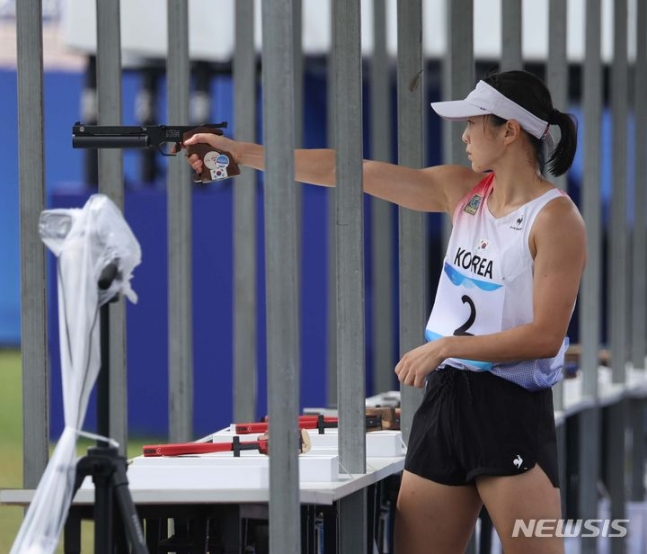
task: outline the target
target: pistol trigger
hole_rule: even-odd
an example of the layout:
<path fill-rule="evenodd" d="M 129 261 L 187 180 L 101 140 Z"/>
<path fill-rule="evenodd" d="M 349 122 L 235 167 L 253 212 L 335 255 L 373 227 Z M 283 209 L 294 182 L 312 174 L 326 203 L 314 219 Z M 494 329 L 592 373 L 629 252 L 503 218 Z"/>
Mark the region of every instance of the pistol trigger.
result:
<path fill-rule="evenodd" d="M 161 144 L 158 147 L 158 149 L 162 155 L 167 156 L 176 156 L 176 155 L 181 149 L 181 143 L 177 142 L 176 142 L 172 148 L 167 150 L 165 150 Z"/>

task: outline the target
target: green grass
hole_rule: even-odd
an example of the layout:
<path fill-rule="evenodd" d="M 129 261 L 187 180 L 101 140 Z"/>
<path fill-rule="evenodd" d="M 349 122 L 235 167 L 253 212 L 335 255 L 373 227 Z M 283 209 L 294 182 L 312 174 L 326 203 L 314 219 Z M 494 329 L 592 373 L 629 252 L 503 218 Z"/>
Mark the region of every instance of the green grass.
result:
<path fill-rule="evenodd" d="M 0 458 L 0 488 L 22 488 L 23 469 L 22 460 L 22 398 L 20 353 L 16 351 L 0 351 L 0 450 L 2 454 Z M 23 514 L 23 510 L 19 507 L 7 506 L 0 505 L 0 552 L 8 552 L 19 529 Z"/>
<path fill-rule="evenodd" d="M 23 482 L 22 398 L 21 359 L 19 350 L 0 350 L 0 489 L 11 489 L 22 488 Z M 23 507 L 0 505 L 0 553 L 8 553 L 19 530 L 24 514 Z M 140 438 L 131 438 L 127 449 L 129 458 L 140 454 L 142 445 L 153 442 L 160 442 L 160 439 Z M 84 522 L 82 529 L 83 542 L 82 547 L 84 552 L 93 552 L 92 522 Z M 82 456 L 93 442 L 84 439 L 79 441 L 77 451 Z M 61 543 L 57 552 L 63 552 Z M 56 444 L 51 444 L 52 451 Z"/>

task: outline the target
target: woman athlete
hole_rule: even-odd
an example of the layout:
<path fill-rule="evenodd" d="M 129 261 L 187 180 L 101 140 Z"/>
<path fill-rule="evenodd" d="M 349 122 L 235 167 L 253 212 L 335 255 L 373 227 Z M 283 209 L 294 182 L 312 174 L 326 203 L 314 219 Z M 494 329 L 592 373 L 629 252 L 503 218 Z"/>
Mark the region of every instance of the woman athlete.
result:
<path fill-rule="evenodd" d="M 573 201 L 544 176 L 544 159 L 552 176 L 564 174 L 572 164 L 576 147 L 576 126 L 573 117 L 554 109 L 549 91 L 540 79 L 525 71 L 509 71 L 486 76 L 464 100 L 431 104 L 440 117 L 467 122 L 462 138 L 471 167 L 441 165 L 418 170 L 366 159 L 363 166 L 364 192 L 412 210 L 448 213 L 453 226 L 433 308 L 425 332 L 426 342 L 404 355 L 394 369 L 401 384 L 426 388 L 423 401 L 414 417 L 396 510 L 395 537 L 396 554 L 454 554 L 465 551 L 482 506 L 487 508 L 506 554 L 563 553 L 564 547 L 561 537 L 525 536 L 530 519 L 561 519 L 552 387 L 560 378 L 568 341 L 566 335 L 574 307 L 586 258 L 586 235 L 583 221 Z M 295 150 L 296 181 L 324 186 L 335 186 L 335 152 L 327 149 Z M 239 164 L 264 170 L 264 147 L 210 134 L 196 134 L 184 144 L 206 143 L 231 153 Z M 193 155 L 188 160 L 195 171 L 202 171 L 202 161 Z M 558 125 L 561 139 L 555 147 L 550 129 Z"/>

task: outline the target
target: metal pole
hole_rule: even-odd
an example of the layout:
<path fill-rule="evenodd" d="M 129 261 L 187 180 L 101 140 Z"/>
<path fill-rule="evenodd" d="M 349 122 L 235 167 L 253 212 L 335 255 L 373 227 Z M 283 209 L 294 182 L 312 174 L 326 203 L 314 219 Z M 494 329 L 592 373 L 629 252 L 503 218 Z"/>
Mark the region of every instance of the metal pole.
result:
<path fill-rule="evenodd" d="M 270 475 L 269 532 L 271 552 L 297 554 L 301 552 L 298 456 L 297 420 L 299 400 L 299 332 L 297 302 L 297 259 L 295 214 L 296 210 L 294 176 L 294 83 L 293 18 L 291 0 L 277 0 L 262 4 L 263 53 L 263 100 L 265 159 L 265 242 L 266 264 L 268 396 L 269 414 L 272 424 L 272 437 L 270 443 Z"/>
<path fill-rule="evenodd" d="M 443 85 L 442 92 L 444 99 L 450 100 L 463 98 L 474 88 L 474 62 L 473 29 L 474 8 L 473 0 L 454 0 L 447 5 L 448 46 L 443 66 Z M 460 124 L 442 121 L 443 137 L 443 162 L 449 164 L 466 164 L 467 160 L 465 156 L 461 138 L 464 129 Z M 444 222 L 443 231 L 444 235 L 443 242 L 446 246 L 449 237 L 451 223 L 449 217 L 443 216 Z"/>
<path fill-rule="evenodd" d="M 522 42 L 522 0 L 501 0 L 502 4 L 502 45 L 500 69 L 503 71 L 523 69 Z"/>
<path fill-rule="evenodd" d="M 447 7 L 448 46 L 443 68 L 443 88 L 442 92 L 444 99 L 449 100 L 463 98 L 471 91 L 475 84 L 473 32 L 473 25 L 474 9 L 473 0 L 453 0 Z M 467 163 L 461 138 L 464 128 L 459 124 L 453 124 L 443 121 L 444 127 L 443 143 L 444 157 L 444 163 L 452 164 L 459 163 Z"/>
<path fill-rule="evenodd" d="M 562 111 L 567 111 L 568 105 L 568 65 L 566 41 L 567 27 L 567 4 L 561 0 L 550 0 L 549 7 L 549 25 L 547 73 L 547 84 L 551 93 L 554 107 Z M 560 478 L 565 484 L 566 472 L 566 424 L 564 423 L 557 428 L 556 433 L 558 444 L 558 459 L 560 470 Z M 554 405 L 555 410 L 562 410 L 564 405 L 564 383 L 561 381 L 553 387 Z M 567 179 L 566 174 L 558 177 L 548 176 L 562 190 L 567 190 Z M 560 138 L 560 130 L 553 125 L 551 132 L 556 143 Z M 566 507 L 565 494 L 562 494 L 562 506 Z"/>
<path fill-rule="evenodd" d="M 394 216 L 393 205 L 378 198 L 371 198 L 371 231 L 372 263 L 371 274 L 373 282 L 372 293 L 373 316 L 372 320 L 373 330 L 372 342 L 373 350 L 373 393 L 380 393 L 392 390 L 394 383 L 394 356 L 395 352 L 394 335 L 394 313 L 393 236 Z M 390 114 L 390 62 L 386 48 L 387 40 L 387 21 L 385 0 L 375 0 L 373 24 L 374 33 L 374 48 L 371 64 L 370 84 L 371 98 L 371 158 L 380 161 L 391 161 L 391 144 L 392 128 Z"/>
<path fill-rule="evenodd" d="M 169 280 L 168 284 L 169 392 L 169 437 L 172 442 L 185 442 L 193 439 L 193 337 L 192 314 L 192 236 L 191 229 L 192 207 L 192 189 L 190 185 L 189 166 L 185 163 L 171 163 L 168 170 L 167 185 L 168 261 Z M 189 121 L 190 70 L 188 28 L 188 0 L 167 0 L 168 42 L 167 71 L 168 105 L 168 121 L 175 125 L 187 125 Z"/>
<path fill-rule="evenodd" d="M 474 10 L 473 0 L 456 0 L 447 3 L 447 50 L 443 68 L 443 95 L 445 99 L 451 100 L 465 97 L 474 86 L 474 61 L 473 32 Z M 442 121 L 444 162 L 448 164 L 466 163 L 461 137 L 463 130 L 463 125 Z M 443 245 L 447 244 L 451 230 L 451 221 L 447 215 L 443 215 Z M 476 543 L 474 533 L 467 548 L 467 552 L 471 553 L 476 552 Z"/>
<path fill-rule="evenodd" d="M 17 45 L 18 133 L 20 205 L 21 311 L 21 341 L 23 413 L 23 487 L 35 489 L 47 464 L 49 448 L 49 384 L 46 265 L 45 248 L 38 234 L 38 223 L 41 212 L 45 209 L 44 145 L 43 116 L 43 73 L 42 8 L 41 0 L 25 0 L 16 3 Z"/>
<path fill-rule="evenodd" d="M 609 276 L 609 318 L 608 323 L 610 342 L 612 377 L 614 383 L 625 383 L 626 379 L 628 306 L 628 288 L 625 283 L 628 272 L 627 208 L 627 157 L 628 91 L 628 62 L 627 41 L 628 13 L 627 0 L 614 0 L 614 51 L 611 72 L 611 107 L 612 115 L 613 159 L 612 163 L 614 176 L 611 203 L 611 213 L 608 266 Z M 623 400 L 608 408 L 608 421 L 609 439 L 606 446 L 608 454 L 607 481 L 611 499 L 611 518 L 624 518 L 626 510 L 625 471 L 626 446 L 625 437 L 627 422 L 627 402 Z M 611 553 L 624 552 L 625 544 L 622 539 L 611 544 Z"/>
<path fill-rule="evenodd" d="M 582 88 L 583 92 L 584 142 L 584 169 L 582 189 L 582 211 L 587 230 L 588 258 L 582 281 L 579 309 L 580 333 L 582 348 L 580 367 L 584 369 L 583 376 L 583 396 L 598 397 L 597 369 L 599 364 L 599 355 L 602 313 L 600 306 L 602 262 L 601 207 L 600 177 L 602 96 L 603 92 L 600 43 L 601 23 L 601 0 L 594 0 L 587 3 L 586 18 L 586 42 Z"/>
<path fill-rule="evenodd" d="M 644 439 L 645 435 L 645 398 L 631 398 L 629 401 L 629 418 L 631 427 L 632 439 L 631 477 L 630 500 L 634 502 L 643 502 L 645 499 L 645 484 L 644 480 L 645 474 L 645 443 Z"/>
<path fill-rule="evenodd" d="M 634 174 L 635 184 L 633 240 L 633 261 L 631 303 L 632 309 L 631 330 L 632 360 L 635 368 L 646 368 L 645 362 L 647 333 L 647 284 L 645 278 L 647 271 L 647 235 L 646 231 L 647 219 L 645 212 L 647 204 L 647 104 L 642 100 L 647 98 L 647 6 L 645 2 L 637 2 L 636 35 L 636 58 L 634 76 L 635 153 L 635 170 Z"/>
<path fill-rule="evenodd" d="M 303 11 L 302 0 L 293 0 L 292 5 L 294 22 L 293 29 L 294 80 L 294 96 L 295 148 L 301 148 L 303 141 L 304 113 L 304 84 L 303 80 L 304 74 L 303 43 Z M 295 198 L 296 210 L 295 215 L 297 243 L 297 252 L 302 260 L 303 226 L 303 186 L 295 186 Z M 297 289 L 298 295 L 297 306 L 301 306 L 300 296 L 301 292 L 301 266 L 297 264 Z"/>
<path fill-rule="evenodd" d="M 257 262 L 256 225 L 257 213 L 256 171 L 243 167 L 233 189 L 234 281 L 234 417 L 235 421 L 253 421 L 256 417 L 257 393 L 257 303 L 256 282 Z M 254 0 L 238 0 L 235 5 L 235 22 L 234 83 L 234 104 L 235 136 L 238 140 L 255 142 L 257 117 L 256 112 L 256 60 L 254 42 Z"/>
<path fill-rule="evenodd" d="M 645 278 L 647 271 L 647 254 L 646 250 L 647 238 L 645 208 L 647 208 L 647 129 L 647 107 L 642 99 L 647 98 L 647 3 L 638 1 L 636 17 L 636 58 L 634 72 L 634 97 L 635 139 L 634 205 L 632 285 L 631 356 L 634 368 L 645 369 L 645 361 L 647 325 L 647 290 Z M 631 399 L 631 420 L 633 428 L 633 446 L 631 500 L 642 502 L 645 496 L 644 476 L 645 472 L 645 446 L 644 442 L 645 406 L 646 402 L 644 398 Z"/>
<path fill-rule="evenodd" d="M 601 0 L 592 0 L 587 3 L 585 21 L 585 52 L 582 88 L 583 93 L 584 161 L 581 207 L 587 230 L 588 258 L 582 281 L 579 305 L 580 338 L 581 348 L 580 367 L 582 371 L 583 396 L 598 398 L 598 375 L 601 321 L 600 301 L 602 261 L 600 171 L 601 147 L 602 73 L 600 39 L 601 33 Z M 600 408 L 594 407 L 579 414 L 579 453 L 578 518 L 597 518 L 598 495 L 597 491 L 600 451 Z M 584 552 L 596 552 L 596 540 L 584 538 L 582 544 Z"/>
<path fill-rule="evenodd" d="M 333 48 L 335 52 L 335 98 L 344 100 L 335 102 L 336 204 L 337 357 L 338 407 L 340 423 L 339 434 L 339 448 L 340 464 L 351 473 L 366 473 L 365 396 L 364 258 L 363 215 L 363 174 L 361 20 L 360 4 L 334 0 L 336 4 L 333 26 Z M 340 551 L 345 552 L 366 552 L 366 490 L 362 489 L 340 501 Z"/>
<path fill-rule="evenodd" d="M 627 324 L 628 290 L 626 284 L 628 267 L 627 216 L 627 153 L 628 93 L 627 12 L 627 0 L 614 0 L 614 49 L 610 85 L 612 121 L 612 151 L 613 181 L 610 215 L 610 227 L 608 268 L 609 274 L 609 338 L 613 379 L 613 383 L 625 383 L 625 364 L 627 360 Z"/>
<path fill-rule="evenodd" d="M 424 162 L 423 133 L 424 65 L 422 51 L 422 1 L 414 0 L 406 3 L 399 2 L 397 7 L 398 43 L 397 76 L 398 144 L 398 164 L 409 167 L 421 168 Z M 399 273 L 400 347 L 401 355 L 423 343 L 425 322 L 427 317 L 427 290 L 428 286 L 426 240 L 426 214 L 399 207 Z M 422 400 L 423 390 L 405 386 L 401 390 L 402 416 L 401 424 L 404 441 L 408 441 L 413 415 Z"/>
<path fill-rule="evenodd" d="M 553 104 L 556 108 L 562 111 L 567 111 L 568 105 L 568 66 L 566 42 L 567 24 L 567 4 L 561 0 L 550 0 L 549 9 L 549 29 L 547 73 L 547 84 L 552 96 Z M 555 410 L 561 410 L 563 406 L 563 382 L 559 382 L 553 389 Z M 566 174 L 558 177 L 550 177 L 560 189 L 567 190 L 567 179 Z M 551 131 L 556 142 L 560 139 L 558 127 L 552 126 Z M 564 432 L 559 437 L 565 437 Z"/>
<path fill-rule="evenodd" d="M 337 336 L 338 396 L 339 413 L 344 422 L 339 431 L 341 462 L 351 473 L 364 472 L 365 465 L 364 420 L 365 408 L 364 371 L 365 367 L 363 249 L 362 94 L 362 77 L 360 41 L 360 4 L 353 4 L 350 9 L 337 7 L 334 25 L 334 40 L 333 47 L 337 53 L 335 86 L 337 98 L 344 98 L 344 102 L 338 102 L 335 111 L 336 158 L 337 296 L 338 331 Z"/>
<path fill-rule="evenodd" d="M 98 125 L 120 125 L 122 110 L 121 77 L 121 56 L 120 3 L 109 0 L 97 0 L 96 6 L 97 26 L 97 69 Z M 120 443 L 120 453 L 125 454 L 128 437 L 127 422 L 126 310 L 125 302 L 119 302 L 110 305 L 110 339 L 109 352 L 110 366 L 109 406 L 110 436 Z M 123 212 L 124 206 L 123 157 L 120 149 L 98 149 L 98 160 L 99 191 L 109 197 Z"/>
<path fill-rule="evenodd" d="M 328 357 L 326 366 L 327 374 L 327 403 L 329 407 L 337 407 L 337 312 L 336 251 L 336 213 L 335 200 L 336 192 L 335 188 L 331 187 L 326 190 L 326 195 L 328 204 L 327 209 L 327 237 L 328 241 L 327 256 L 327 290 L 328 296 L 327 309 L 327 353 Z M 337 53 L 332 47 L 328 53 L 327 66 L 327 106 L 328 110 L 327 119 L 327 136 L 329 148 L 335 148 L 336 132 L 335 133 L 336 87 L 335 82 L 336 76 L 335 66 Z M 336 2 L 333 1 L 329 3 L 331 7 L 331 25 L 335 20 Z"/>
<path fill-rule="evenodd" d="M 549 9 L 549 26 L 547 76 L 547 84 L 551 93 L 554 107 L 562 111 L 568 111 L 568 69 L 567 46 L 567 4 L 562 0 L 550 0 Z M 567 175 L 553 178 L 558 187 L 564 191 L 567 187 Z M 559 132 L 557 126 L 552 126 L 551 131 L 556 142 L 560 139 Z"/>
<path fill-rule="evenodd" d="M 302 0 L 292 0 L 294 22 L 293 29 L 294 79 L 294 86 L 295 90 L 294 97 L 295 139 L 295 144 L 296 148 L 301 148 L 303 140 L 304 114 L 304 82 L 303 84 L 304 72 L 303 41 L 303 4 Z M 300 212 L 301 208 L 301 193 L 302 187 L 297 187 L 297 211 Z M 302 238 L 298 235 L 299 240 Z"/>

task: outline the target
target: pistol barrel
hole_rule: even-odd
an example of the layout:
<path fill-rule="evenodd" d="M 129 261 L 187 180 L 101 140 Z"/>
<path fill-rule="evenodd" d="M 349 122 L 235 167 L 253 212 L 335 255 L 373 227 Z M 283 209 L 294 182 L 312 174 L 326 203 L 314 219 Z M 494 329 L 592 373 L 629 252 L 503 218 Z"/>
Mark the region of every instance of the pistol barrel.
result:
<path fill-rule="evenodd" d="M 149 137 L 145 135 L 138 136 L 134 135 L 126 135 L 122 136 L 112 135 L 81 135 L 73 134 L 72 143 L 73 148 L 147 148 L 151 146 Z"/>

